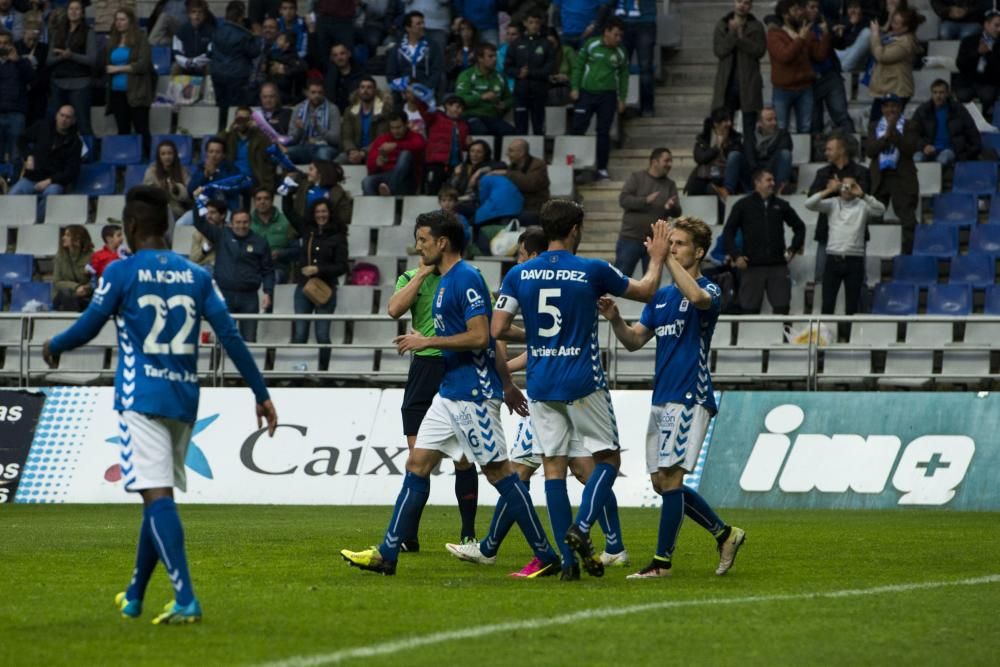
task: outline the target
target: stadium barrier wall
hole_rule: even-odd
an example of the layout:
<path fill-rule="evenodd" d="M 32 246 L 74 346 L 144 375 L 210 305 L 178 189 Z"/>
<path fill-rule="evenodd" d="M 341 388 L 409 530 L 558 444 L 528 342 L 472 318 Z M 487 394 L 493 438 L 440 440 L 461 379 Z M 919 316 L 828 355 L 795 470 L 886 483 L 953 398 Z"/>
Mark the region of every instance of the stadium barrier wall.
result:
<path fill-rule="evenodd" d="M 1000 510 L 1000 486 L 995 482 L 1000 463 L 1000 397 L 989 393 L 785 392 L 726 392 L 701 484 L 701 492 L 718 506 L 749 508 L 805 508 L 874 509 L 934 507 L 962 510 Z"/>
<path fill-rule="evenodd" d="M 352 388 L 334 389 L 292 388 L 271 390 L 281 422 L 273 440 L 256 426 L 252 394 L 245 388 L 203 388 L 199 414 L 186 461 L 187 492 L 178 492 L 178 500 L 191 503 L 224 503 L 366 505 L 393 505 L 398 492 L 407 452 L 400 414 L 403 389 Z M 111 387 L 48 387 L 36 393 L 0 391 L 0 402 L 26 395 L 35 397 L 41 411 L 35 429 L 26 420 L 17 440 L 27 454 L 19 478 L 8 479 L 10 498 L 19 503 L 138 503 L 138 495 L 124 492 L 119 466 L 118 426 Z M 616 482 L 615 490 L 621 506 L 659 506 L 659 497 L 653 493 L 645 470 L 644 445 L 650 398 L 649 391 L 613 391 L 623 449 L 623 476 Z M 454 505 L 453 465 L 446 460 L 437 474 L 443 478 L 431 485 L 430 504 Z M 484 479 L 480 484 L 480 504 L 494 505 L 498 495 Z M 531 487 L 534 500 L 544 506 L 544 486 L 539 472 Z M 516 420 L 502 408 L 508 445 L 516 434 Z M 570 499 L 578 504 L 583 486 L 570 481 Z M 688 483 L 697 486 L 708 447 Z"/>

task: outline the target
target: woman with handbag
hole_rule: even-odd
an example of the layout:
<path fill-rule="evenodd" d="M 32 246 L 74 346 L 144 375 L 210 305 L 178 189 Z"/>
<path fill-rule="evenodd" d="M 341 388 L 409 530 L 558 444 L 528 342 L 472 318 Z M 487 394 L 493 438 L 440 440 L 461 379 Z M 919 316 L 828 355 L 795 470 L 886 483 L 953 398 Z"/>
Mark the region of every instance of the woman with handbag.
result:
<path fill-rule="evenodd" d="M 348 258 L 347 222 L 335 215 L 335 210 L 327 199 L 321 199 L 311 204 L 304 223 L 297 217 L 291 220 L 302 241 L 302 266 L 297 278 L 297 285 L 294 295 L 294 310 L 296 314 L 333 314 L 336 306 L 336 285 L 339 277 L 348 271 Z M 310 321 L 295 320 L 292 342 L 299 345 L 308 341 Z M 329 345 L 331 321 L 315 321 L 315 335 L 317 343 Z M 320 349 L 319 368 L 322 372 L 328 369 L 331 352 L 329 347 Z"/>

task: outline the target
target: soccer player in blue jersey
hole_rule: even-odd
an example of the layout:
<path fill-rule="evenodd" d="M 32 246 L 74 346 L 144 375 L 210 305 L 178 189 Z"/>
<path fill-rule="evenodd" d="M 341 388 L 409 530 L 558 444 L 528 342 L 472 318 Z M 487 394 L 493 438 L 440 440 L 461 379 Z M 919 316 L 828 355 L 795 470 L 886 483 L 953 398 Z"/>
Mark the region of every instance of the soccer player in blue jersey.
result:
<path fill-rule="evenodd" d="M 50 366 L 61 353 L 83 345 L 95 337 L 109 317 L 116 318 L 119 352 L 115 383 L 114 409 L 119 413 L 121 471 L 126 491 L 140 493 L 145 504 L 133 574 L 127 590 L 114 599 L 124 618 L 140 617 L 146 587 L 158 560 L 164 564 L 176 596 L 152 622 L 156 624 L 180 624 L 201 621 L 202 610 L 194 594 L 184 546 L 184 534 L 173 496 L 173 487 L 186 490 L 185 459 L 200 400 L 197 367 L 200 321 L 205 317 L 255 395 L 258 428 L 266 418 L 269 434 L 273 436 L 278 420 L 262 376 L 254 362 L 208 272 L 171 251 L 166 240 L 168 228 L 168 202 L 164 191 L 147 185 L 130 189 L 122 216 L 128 245 L 136 254 L 108 265 L 101 278 L 88 308 L 69 329 L 45 343 L 43 353 Z"/>
<path fill-rule="evenodd" d="M 457 460 L 464 456 L 480 465 L 486 478 L 500 493 L 497 508 L 513 515 L 536 556 L 547 565 L 547 573 L 557 573 L 558 556 L 549 543 L 525 487 L 509 463 L 500 416 L 501 402 L 520 414 L 527 414 L 527 404 L 522 393 L 513 383 L 503 351 L 498 349 L 490 333 L 490 319 L 493 314 L 489 290 L 480 272 L 460 257 L 466 243 L 463 225 L 449 212 L 438 211 L 417 216 L 415 243 L 424 263 L 435 267 L 441 276 L 432 309 L 436 335 L 427 337 L 415 331 L 394 339 L 400 354 L 434 348 L 442 350 L 446 368 L 439 390 L 419 427 L 415 443 L 408 456 L 404 480 L 382 544 L 362 551 L 341 550 L 341 555 L 350 565 L 386 575 L 395 575 L 401 539 L 413 534 L 413 527 L 428 499 L 431 473 L 445 456 Z"/>
<path fill-rule="evenodd" d="M 562 553 L 563 580 L 579 579 L 579 565 L 573 552 L 579 553 L 584 569 L 593 576 L 603 576 L 604 565 L 594 554 L 589 531 L 606 505 L 621 462 L 617 424 L 601 361 L 598 335 L 597 300 L 607 293 L 639 301 L 649 301 L 659 285 L 667 244 L 667 224 L 661 220 L 654 225 L 646 244 L 650 257 L 649 268 L 641 280 L 628 279 L 606 261 L 575 256 L 581 237 L 585 211 L 576 203 L 565 200 L 551 200 L 542 207 L 541 224 L 549 242 L 548 251 L 506 273 L 491 330 L 496 339 L 527 343 L 527 386 L 536 438 L 542 452 L 547 504 L 555 537 Z M 595 468 L 587 481 L 577 517 L 573 521 L 565 479 L 570 458 L 593 457 Z M 511 326 L 518 310 L 524 315 L 524 330 Z"/>
<path fill-rule="evenodd" d="M 725 524 L 697 492 L 683 484 L 684 475 L 694 469 L 711 419 L 717 410 L 708 364 L 711 340 L 721 307 L 721 289 L 700 273 L 700 264 L 711 246 L 712 234 L 707 225 L 699 219 L 683 217 L 672 221 L 670 236 L 670 252 L 665 263 L 675 283 L 660 289 L 645 307 L 638 322 L 630 325 L 624 321 L 612 299 L 605 297 L 599 303 L 601 314 L 610 321 L 615 335 L 630 352 L 638 349 L 656 336 L 656 356 L 653 397 L 647 431 L 646 448 L 647 467 L 654 489 L 663 497 L 657 547 L 652 562 L 628 579 L 643 579 L 669 576 L 677 536 L 685 513 L 711 533 L 717 539 L 720 561 L 715 573 L 722 576 L 730 569 L 745 538 L 745 533 L 741 528 Z"/>

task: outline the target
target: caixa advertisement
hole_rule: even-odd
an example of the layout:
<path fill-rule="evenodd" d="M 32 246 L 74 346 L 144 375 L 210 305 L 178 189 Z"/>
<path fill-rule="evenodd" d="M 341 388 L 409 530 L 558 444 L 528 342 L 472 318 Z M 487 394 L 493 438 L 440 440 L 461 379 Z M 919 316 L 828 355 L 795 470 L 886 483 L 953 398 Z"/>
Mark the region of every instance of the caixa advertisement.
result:
<path fill-rule="evenodd" d="M 995 481 L 1000 459 L 1000 397 L 986 393 L 878 393 L 727 392 L 716 426 L 715 437 L 701 484 L 701 492 L 721 506 L 759 508 L 851 508 L 933 507 L 966 510 L 1000 510 L 1000 487 Z"/>

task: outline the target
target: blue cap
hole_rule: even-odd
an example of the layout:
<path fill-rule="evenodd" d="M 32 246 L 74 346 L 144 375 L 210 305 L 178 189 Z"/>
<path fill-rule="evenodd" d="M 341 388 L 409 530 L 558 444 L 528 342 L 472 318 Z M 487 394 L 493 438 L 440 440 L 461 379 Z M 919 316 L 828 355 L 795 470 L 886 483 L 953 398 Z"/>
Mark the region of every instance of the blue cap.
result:
<path fill-rule="evenodd" d="M 891 102 L 902 104 L 902 98 L 894 93 L 890 93 L 881 97 L 880 100 L 882 103 Z"/>

